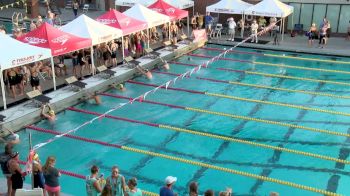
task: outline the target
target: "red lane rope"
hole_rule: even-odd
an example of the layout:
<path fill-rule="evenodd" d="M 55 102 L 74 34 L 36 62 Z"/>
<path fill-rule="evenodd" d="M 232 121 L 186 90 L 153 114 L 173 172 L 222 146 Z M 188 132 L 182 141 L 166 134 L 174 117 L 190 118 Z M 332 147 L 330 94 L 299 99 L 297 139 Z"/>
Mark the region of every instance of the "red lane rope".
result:
<path fill-rule="evenodd" d="M 155 127 L 159 127 L 159 124 L 146 122 L 136 120 L 125 118 L 109 115 L 108 115 L 103 116 L 107 118 L 114 119 L 124 121 L 140 124 L 142 124 Z M 69 110 L 82 113 L 98 116 L 101 116 L 102 114 L 103 113 L 99 113 L 91 111 L 90 111 L 79 109 L 72 107 L 67 108 L 67 110 Z"/>
<path fill-rule="evenodd" d="M 228 61 L 239 62 L 250 63 L 254 63 L 254 62 L 246 60 L 241 60 L 229 58 L 219 57 L 221 58 L 218 58 L 216 59 Z M 185 54 L 188 56 L 193 56 L 197 57 L 204 58 L 212 59 L 214 57 L 212 56 L 198 54 L 194 54 L 192 53 L 190 54 Z"/>
<path fill-rule="evenodd" d="M 181 74 L 172 73 L 168 72 L 156 71 L 155 70 L 151 72 L 156 73 L 158 73 L 167 75 L 176 76 L 181 76 Z"/>
<path fill-rule="evenodd" d="M 232 50 L 228 52 L 231 53 L 235 53 L 244 54 L 248 54 L 255 55 L 264 56 L 264 54 L 256 52 L 247 52 L 235 50 Z M 218 48 L 204 47 L 200 48 L 199 49 L 205 50 L 220 51 L 226 51 L 226 50 Z"/>
<path fill-rule="evenodd" d="M 215 68 L 215 69 L 224 71 L 237 72 L 246 72 L 243 70 L 238 70 L 226 68 Z M 198 66 L 197 64 L 183 63 L 174 62 L 170 62 L 168 63 L 174 64 L 186 66 L 192 66 L 190 67 L 194 66 L 192 67 Z M 177 76 L 177 74 L 166 72 L 156 71 L 152 71 L 155 73 L 160 73 L 164 74 L 173 75 Z M 204 66 L 203 66 L 203 68 L 209 68 Z"/>
<path fill-rule="evenodd" d="M 181 106 L 179 106 L 171 104 L 162 103 L 146 100 L 141 100 L 141 102 L 149 103 L 154 104 L 165 106 L 172 108 L 185 109 L 185 107 Z M 100 93 L 100 95 L 112 97 L 117 98 L 129 100 L 134 98 L 131 97 L 127 97 L 113 94 L 107 93 Z"/>
<path fill-rule="evenodd" d="M 186 89 L 178 88 L 170 87 L 166 88 L 163 86 L 160 88 L 164 89 L 168 89 L 172 90 L 179 91 L 187 92 L 197 94 L 205 94 L 205 92 L 203 91 L 199 91 Z M 126 81 L 129 83 L 130 83 L 142 85 L 147 86 L 154 87 L 158 87 L 158 85 L 145 83 L 131 80 Z"/>
<path fill-rule="evenodd" d="M 112 147 L 119 148 L 123 147 L 121 145 L 113 144 L 100 141 L 87 138 L 80 137 L 75 135 L 67 134 L 63 135 L 62 136 L 70 138 L 79 140 L 84 141 L 91 143 L 94 143 L 102 145 Z M 41 132 L 48 133 L 55 135 L 59 135 L 63 134 L 52 130 L 42 128 L 31 125 L 29 126 L 27 126 L 27 128 Z"/>

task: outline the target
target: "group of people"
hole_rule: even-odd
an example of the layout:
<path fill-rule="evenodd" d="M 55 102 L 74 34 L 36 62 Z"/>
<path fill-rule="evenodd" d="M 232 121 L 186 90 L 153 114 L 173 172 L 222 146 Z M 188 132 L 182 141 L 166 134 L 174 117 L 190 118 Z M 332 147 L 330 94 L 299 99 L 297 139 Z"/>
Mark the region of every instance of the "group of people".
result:
<path fill-rule="evenodd" d="M 319 26 L 319 29 L 314 22 L 311 26 L 309 30 L 309 31 L 306 32 L 306 36 L 308 37 L 308 45 L 309 47 L 313 46 L 314 42 L 314 40 L 317 40 L 318 38 L 319 42 L 318 47 L 320 48 L 324 48 L 330 36 L 331 30 L 331 26 L 329 20 L 328 21 L 325 17 Z"/>

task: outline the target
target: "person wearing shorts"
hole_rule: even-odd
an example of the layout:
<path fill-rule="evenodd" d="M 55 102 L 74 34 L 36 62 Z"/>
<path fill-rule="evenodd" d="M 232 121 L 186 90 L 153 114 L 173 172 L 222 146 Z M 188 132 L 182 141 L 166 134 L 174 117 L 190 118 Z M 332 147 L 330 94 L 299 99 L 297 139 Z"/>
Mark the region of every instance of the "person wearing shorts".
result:
<path fill-rule="evenodd" d="M 227 20 L 228 21 L 229 31 L 230 38 L 229 41 L 234 41 L 235 34 L 236 22 L 234 21 L 234 17 L 233 19 L 232 17 Z"/>
<path fill-rule="evenodd" d="M 45 189 L 48 193 L 51 196 L 59 196 L 61 188 L 59 182 L 60 173 L 54 166 L 56 162 L 56 161 L 55 157 L 51 156 L 49 156 L 46 161 L 45 165 L 43 167 L 43 172 L 45 180 L 45 186 L 44 184 Z"/>
<path fill-rule="evenodd" d="M 205 26 L 207 33 L 211 31 L 212 28 L 213 18 L 210 14 L 209 11 L 205 17 Z"/>

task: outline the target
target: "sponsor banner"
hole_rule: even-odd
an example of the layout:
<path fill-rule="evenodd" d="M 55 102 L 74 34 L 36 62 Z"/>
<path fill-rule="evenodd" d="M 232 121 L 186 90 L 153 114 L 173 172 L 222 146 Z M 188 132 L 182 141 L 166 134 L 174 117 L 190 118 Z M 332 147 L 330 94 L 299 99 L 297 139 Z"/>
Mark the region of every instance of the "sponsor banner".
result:
<path fill-rule="evenodd" d="M 43 55 L 41 54 L 38 55 L 33 55 L 25 57 L 19 58 L 12 60 L 12 66 L 18 66 L 22 65 L 27 64 L 41 60 L 43 59 L 41 59 Z"/>
<path fill-rule="evenodd" d="M 205 29 L 200 29 L 202 30 L 194 30 L 193 33 L 195 38 L 193 42 L 207 41 L 207 35 Z"/>

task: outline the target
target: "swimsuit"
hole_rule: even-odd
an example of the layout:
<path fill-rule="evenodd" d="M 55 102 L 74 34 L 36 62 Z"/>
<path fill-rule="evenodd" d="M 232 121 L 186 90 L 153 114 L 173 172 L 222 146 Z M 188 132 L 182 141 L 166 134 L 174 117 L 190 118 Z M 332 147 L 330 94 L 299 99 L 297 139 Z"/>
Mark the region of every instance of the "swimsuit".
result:
<path fill-rule="evenodd" d="M 32 87 L 36 87 L 40 85 L 40 80 L 38 76 L 31 76 L 30 82 Z"/>
<path fill-rule="evenodd" d="M 17 83 L 17 75 L 14 75 L 12 76 L 8 74 L 8 79 L 10 86 L 15 86 Z"/>
<path fill-rule="evenodd" d="M 14 190 L 23 188 L 23 179 L 22 174 L 18 171 L 16 170 L 14 174 L 13 173 L 11 177 L 12 185 L 12 189 L 14 189 Z"/>
<path fill-rule="evenodd" d="M 16 81 L 17 79 L 16 84 L 20 84 L 22 82 L 23 78 L 23 74 L 17 74 L 16 77 Z"/>

